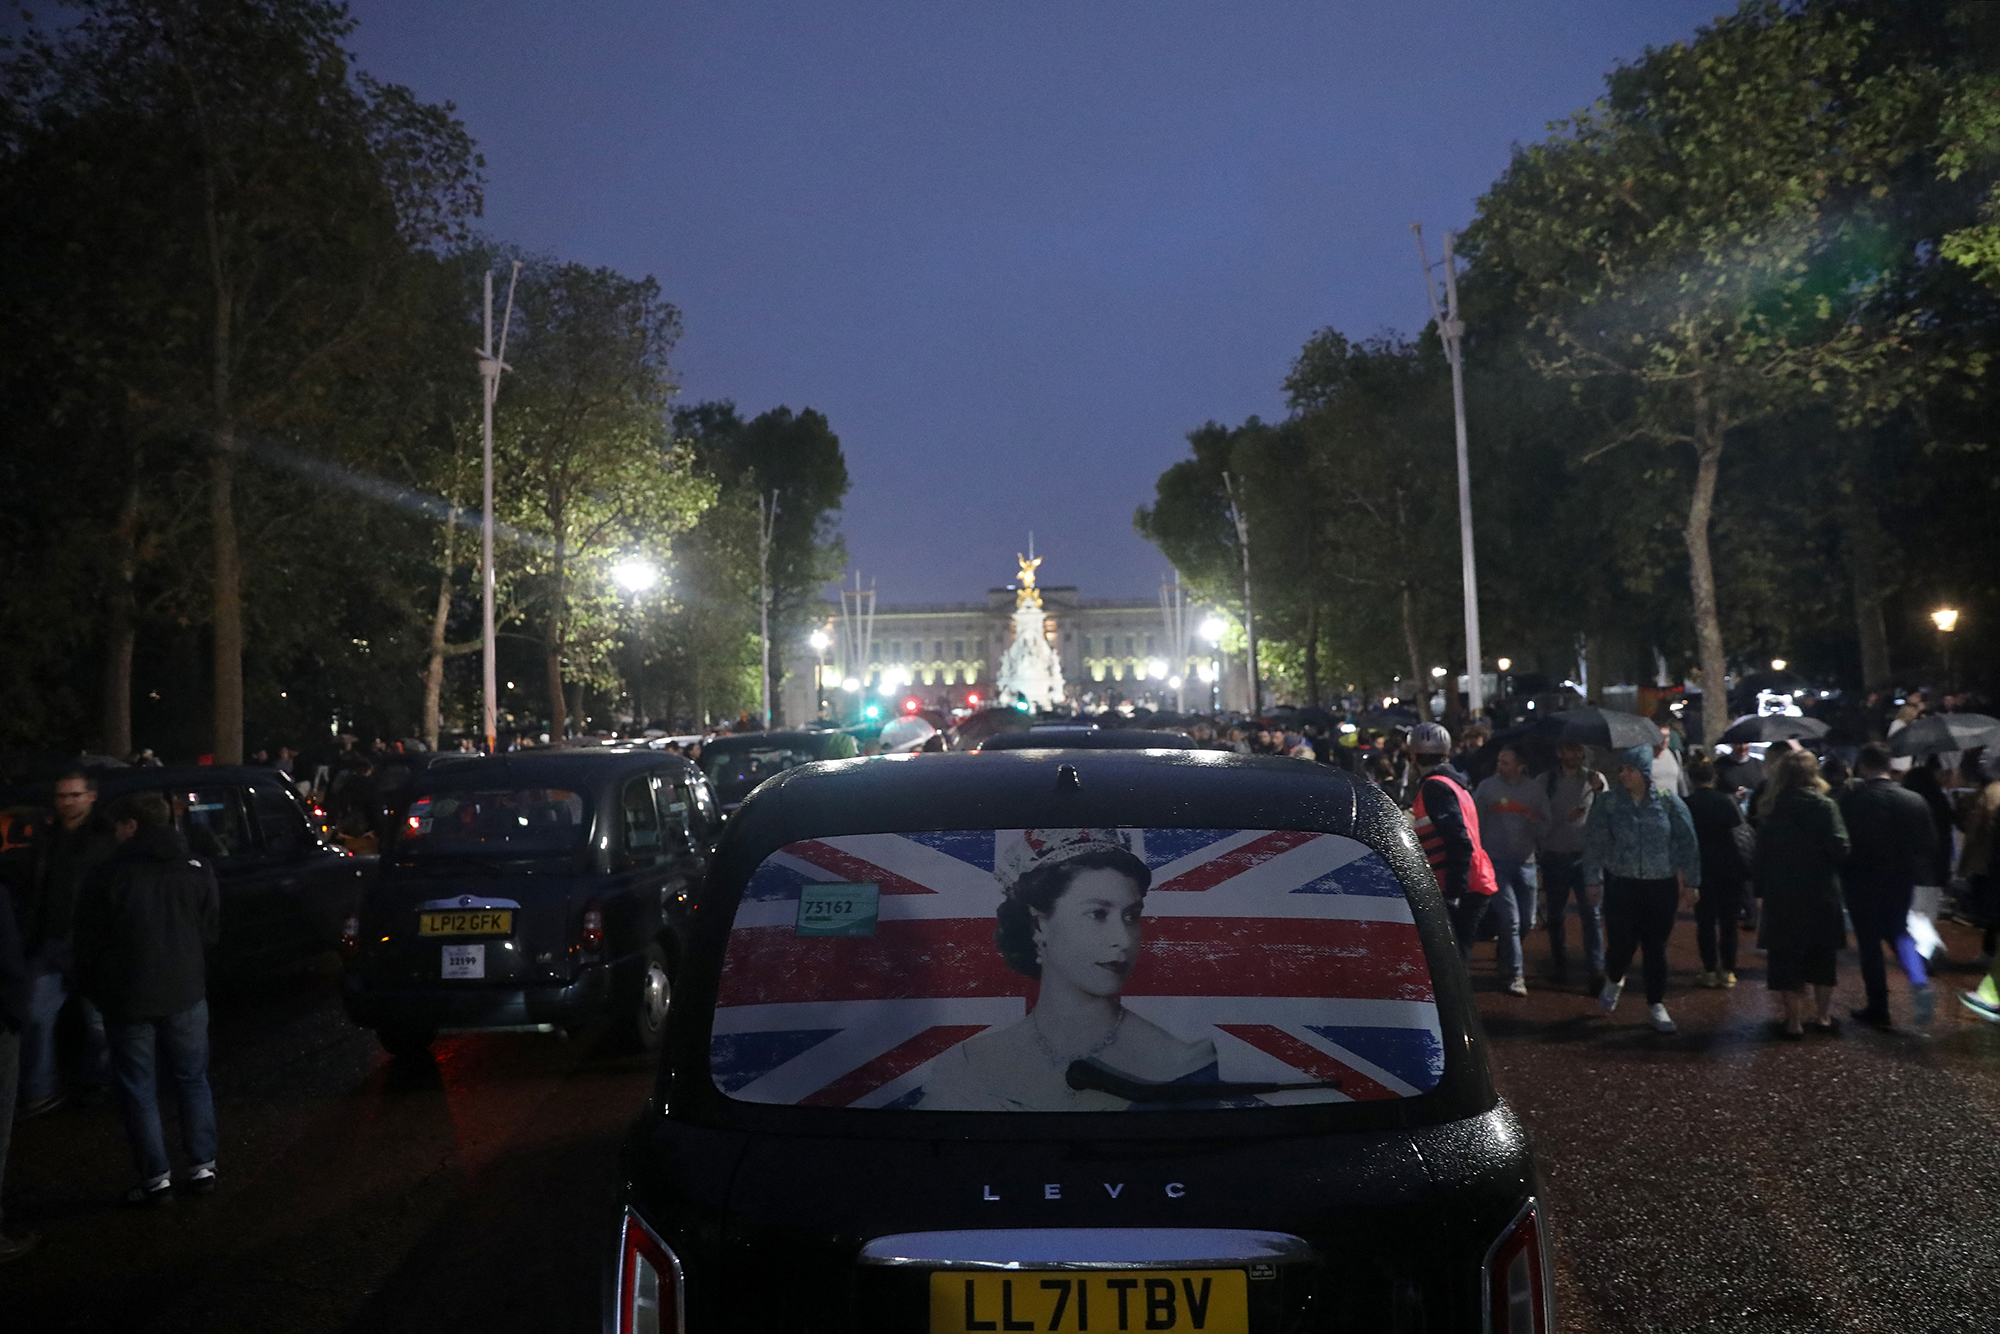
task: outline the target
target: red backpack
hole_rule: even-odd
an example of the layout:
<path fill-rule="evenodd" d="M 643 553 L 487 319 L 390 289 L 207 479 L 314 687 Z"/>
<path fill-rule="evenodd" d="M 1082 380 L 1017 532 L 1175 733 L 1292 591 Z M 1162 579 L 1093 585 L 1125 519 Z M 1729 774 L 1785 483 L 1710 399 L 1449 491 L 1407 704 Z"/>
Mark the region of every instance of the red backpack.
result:
<path fill-rule="evenodd" d="M 1439 778 L 1455 797 L 1465 826 L 1472 843 L 1472 855 L 1469 880 L 1469 892 L 1490 896 L 1498 890 L 1497 881 L 1490 858 L 1483 848 L 1477 811 L 1472 795 L 1458 783 L 1440 774 Z M 1419 782 L 1417 799 L 1412 808 L 1416 834 L 1437 879 L 1441 890 L 1445 889 L 1445 847 L 1441 836 L 1426 813 L 1423 799 L 1429 783 Z"/>

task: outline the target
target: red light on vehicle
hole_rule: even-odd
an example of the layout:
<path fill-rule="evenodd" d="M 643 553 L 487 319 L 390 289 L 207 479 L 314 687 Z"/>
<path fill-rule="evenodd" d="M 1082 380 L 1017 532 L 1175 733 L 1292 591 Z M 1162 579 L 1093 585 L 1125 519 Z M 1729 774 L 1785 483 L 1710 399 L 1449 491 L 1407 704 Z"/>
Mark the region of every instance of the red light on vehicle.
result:
<path fill-rule="evenodd" d="M 661 1242 L 630 1207 L 625 1210 L 622 1224 L 614 1328 L 616 1334 L 679 1334 L 684 1322 L 681 1265 L 671 1249 Z"/>
<path fill-rule="evenodd" d="M 344 959 L 353 959 L 358 955 L 361 925 L 358 915 L 350 915 L 343 925 L 339 947 L 339 952 Z"/>
<path fill-rule="evenodd" d="M 967 699 L 968 706 L 977 707 L 981 702 L 980 697 L 976 694 L 968 694 Z"/>
<path fill-rule="evenodd" d="M 1532 1199 L 1489 1251 L 1483 1281 L 1486 1294 L 1486 1331 L 1490 1334 L 1546 1334 L 1549 1329 L 1549 1281 L 1536 1201 Z"/>
<path fill-rule="evenodd" d="M 595 950 L 602 946 L 604 938 L 602 911 L 594 907 L 586 910 L 583 916 L 580 943 L 585 950 Z"/>
<path fill-rule="evenodd" d="M 919 709 L 920 705 L 918 700 L 913 698 L 905 701 L 903 707 L 906 712 L 915 712 Z"/>

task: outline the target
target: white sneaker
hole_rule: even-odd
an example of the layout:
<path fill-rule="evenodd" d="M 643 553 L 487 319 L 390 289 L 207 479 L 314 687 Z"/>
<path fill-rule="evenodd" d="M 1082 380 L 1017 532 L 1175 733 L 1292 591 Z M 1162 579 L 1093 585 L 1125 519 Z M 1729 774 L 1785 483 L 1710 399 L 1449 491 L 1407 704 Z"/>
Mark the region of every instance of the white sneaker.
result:
<path fill-rule="evenodd" d="M 1528 995 L 1528 990 L 1524 978 L 1517 976 L 1508 983 L 1506 991 L 1513 996 L 1524 997 Z"/>
<path fill-rule="evenodd" d="M 1600 1008 L 1608 1014 L 1616 1010 L 1624 986 L 1624 982 L 1607 980 L 1598 998 Z"/>
<path fill-rule="evenodd" d="M 1677 1032 L 1677 1027 L 1663 1003 L 1654 1003 L 1649 1006 L 1649 1019 L 1652 1027 L 1658 1032 L 1671 1034 Z"/>

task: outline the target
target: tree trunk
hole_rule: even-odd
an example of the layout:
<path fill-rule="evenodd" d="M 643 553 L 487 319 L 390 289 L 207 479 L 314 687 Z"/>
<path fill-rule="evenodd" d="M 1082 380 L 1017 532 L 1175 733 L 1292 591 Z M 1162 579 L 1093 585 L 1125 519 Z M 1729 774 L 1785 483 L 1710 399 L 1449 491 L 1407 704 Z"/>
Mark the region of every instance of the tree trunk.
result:
<path fill-rule="evenodd" d="M 108 592 L 101 717 L 101 743 L 105 754 L 127 759 L 133 752 L 131 718 L 133 652 L 135 645 L 135 590 L 141 498 L 137 454 L 134 450 L 126 495 L 114 535 L 114 562 Z"/>
<path fill-rule="evenodd" d="M 1712 746 L 1729 724 L 1726 678 L 1726 661 L 1710 547 L 1710 528 L 1726 423 L 1721 411 L 1713 409 L 1699 387 L 1695 393 L 1697 474 L 1684 534 L 1689 556 L 1694 621 L 1703 680 L 1702 742 Z"/>
<path fill-rule="evenodd" d="M 1411 676 L 1417 695 L 1417 712 L 1420 719 L 1425 722 L 1434 721 L 1429 700 L 1428 678 L 1423 671 L 1414 622 L 1412 593 L 1408 581 L 1403 581 L 1400 595 L 1403 632 L 1411 670 Z"/>
<path fill-rule="evenodd" d="M 214 762 L 219 765 L 241 764 L 244 751 L 243 634 L 240 546 L 234 515 L 233 486 L 238 449 L 233 423 L 226 420 L 217 428 L 210 480 L 210 516 L 213 552 L 214 735 L 213 739 Z"/>
<path fill-rule="evenodd" d="M 1317 599 L 1308 597 L 1303 670 L 1306 699 L 1309 706 L 1318 707 L 1321 702 L 1318 647 L 1319 623 Z"/>
<path fill-rule="evenodd" d="M 566 624 L 566 554 L 560 519 L 554 525 L 556 532 L 552 587 L 545 632 L 546 674 L 550 713 L 550 738 L 555 741 L 565 735 L 568 716 L 561 662 Z"/>
<path fill-rule="evenodd" d="M 453 504 L 445 527 L 441 577 L 431 628 L 425 685 L 422 738 L 431 751 L 438 750 L 441 727 L 441 695 L 447 644 L 446 635 L 454 585 L 454 561 L 459 507 Z"/>
<path fill-rule="evenodd" d="M 1888 689 L 1892 676 L 1884 613 L 1879 560 L 1881 536 L 1879 522 L 1872 504 L 1859 494 L 1850 496 L 1843 515 L 1843 542 L 1852 588 L 1864 687 L 1871 691 Z"/>

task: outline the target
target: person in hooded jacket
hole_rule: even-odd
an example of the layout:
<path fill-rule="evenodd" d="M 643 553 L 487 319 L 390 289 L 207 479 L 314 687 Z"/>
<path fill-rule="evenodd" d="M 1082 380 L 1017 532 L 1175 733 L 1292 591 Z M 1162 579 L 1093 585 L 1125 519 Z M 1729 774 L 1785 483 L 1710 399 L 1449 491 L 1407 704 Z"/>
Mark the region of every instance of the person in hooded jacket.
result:
<path fill-rule="evenodd" d="M 1763 903 L 1759 942 L 1768 951 L 1767 987 L 1781 998 L 1784 1016 L 1780 1033 L 1791 1040 L 1803 1037 L 1808 985 L 1813 991 L 1815 1031 L 1834 1036 L 1840 1029 L 1831 1012 L 1837 953 L 1847 943 L 1839 867 L 1849 858 L 1850 839 L 1840 810 L 1829 797 L 1814 754 L 1801 749 L 1786 752 L 1773 767 L 1759 805 L 1758 837 L 1753 872 Z"/>
<path fill-rule="evenodd" d="M 1672 1033 L 1677 1029 L 1664 1004 L 1667 975 L 1667 945 L 1679 911 L 1689 906 L 1703 876 L 1697 837 L 1688 807 L 1677 794 L 1653 785 L 1654 747 L 1640 744 L 1622 752 L 1617 783 L 1593 802 L 1586 822 L 1583 870 L 1587 897 L 1602 903 L 1607 939 L 1606 978 L 1598 1003 L 1606 1013 L 1615 1012 L 1635 949 L 1642 954 L 1650 1023 L 1657 1032 Z"/>
<path fill-rule="evenodd" d="M 1885 943 L 1896 953 L 1911 983 L 1914 1024 L 1927 1029 L 1934 1015 L 1935 993 L 1929 984 L 1924 956 L 1907 928 L 1916 886 L 1933 873 L 1937 833 L 1924 799 L 1890 779 L 1890 757 L 1884 748 L 1871 744 L 1858 749 L 1855 764 L 1858 781 L 1836 799 L 1852 843 L 1852 856 L 1841 874 L 1868 1004 L 1851 1012 L 1856 1021 L 1882 1028 L 1891 1025 L 1882 948 Z"/>
<path fill-rule="evenodd" d="M 190 1163 L 187 1187 L 198 1194 L 214 1190 L 217 1123 L 208 1078 L 208 1022 L 204 951 L 219 938 L 219 892 L 212 870 L 194 856 L 174 824 L 165 798 L 155 791 L 120 797 L 109 812 L 119 845 L 113 857 L 88 879 L 77 903 L 74 947 L 79 982 L 105 1016 L 120 1111 L 141 1181 L 124 1198 L 136 1206 L 170 1202 L 173 1182 L 158 1107 L 160 1066 L 164 1064 L 178 1107 L 182 1143 Z"/>

